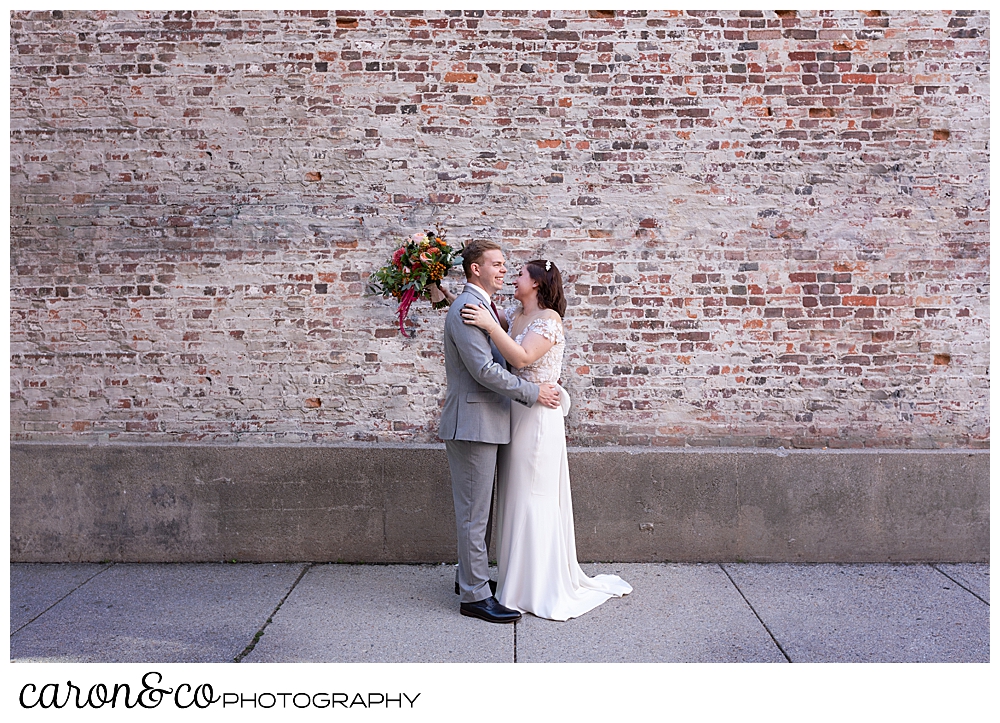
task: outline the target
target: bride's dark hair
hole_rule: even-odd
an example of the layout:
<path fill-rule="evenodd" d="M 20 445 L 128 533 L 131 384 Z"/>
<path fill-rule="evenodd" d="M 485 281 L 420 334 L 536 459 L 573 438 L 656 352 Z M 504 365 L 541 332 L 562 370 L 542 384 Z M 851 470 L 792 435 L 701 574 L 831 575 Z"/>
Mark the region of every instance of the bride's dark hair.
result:
<path fill-rule="evenodd" d="M 539 306 L 556 311 L 561 318 L 565 316 L 566 302 L 563 290 L 563 282 L 558 268 L 551 262 L 539 259 L 527 262 L 526 267 L 531 278 L 539 284 L 537 294 Z"/>

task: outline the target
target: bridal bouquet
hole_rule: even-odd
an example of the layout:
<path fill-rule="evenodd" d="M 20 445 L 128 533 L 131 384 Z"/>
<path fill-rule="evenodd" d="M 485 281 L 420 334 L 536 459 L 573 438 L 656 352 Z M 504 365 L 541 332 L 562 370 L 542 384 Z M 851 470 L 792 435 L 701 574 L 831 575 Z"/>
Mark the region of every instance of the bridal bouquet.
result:
<path fill-rule="evenodd" d="M 387 263 L 370 275 L 368 287 L 370 293 L 388 298 L 392 297 L 398 300 L 397 312 L 400 331 L 405 337 L 409 337 L 404 328 L 404 322 L 414 301 L 420 298 L 430 299 L 430 289 L 432 285 L 440 286 L 440 281 L 457 262 L 462 250 L 455 251 L 445 240 L 439 228 L 437 232 L 428 231 L 414 234 L 403 242 L 394 252 Z M 435 309 L 447 306 L 446 300 L 432 304 Z"/>

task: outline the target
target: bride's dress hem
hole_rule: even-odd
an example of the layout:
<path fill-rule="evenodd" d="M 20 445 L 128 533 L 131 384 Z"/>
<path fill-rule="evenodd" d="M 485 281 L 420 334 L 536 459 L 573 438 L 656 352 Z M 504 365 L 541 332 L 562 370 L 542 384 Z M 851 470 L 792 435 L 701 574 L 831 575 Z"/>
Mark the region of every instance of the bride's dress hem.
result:
<path fill-rule="evenodd" d="M 498 493 L 496 522 L 499 577 L 497 596 L 501 604 L 521 612 L 552 620 L 563 621 L 583 615 L 613 597 L 620 597 L 632 591 L 632 587 L 618 576 L 605 574 L 588 577 L 577 563 L 568 463 L 562 411 L 536 404 L 530 408 L 512 404 L 510 444 L 502 448 L 498 461 Z"/>

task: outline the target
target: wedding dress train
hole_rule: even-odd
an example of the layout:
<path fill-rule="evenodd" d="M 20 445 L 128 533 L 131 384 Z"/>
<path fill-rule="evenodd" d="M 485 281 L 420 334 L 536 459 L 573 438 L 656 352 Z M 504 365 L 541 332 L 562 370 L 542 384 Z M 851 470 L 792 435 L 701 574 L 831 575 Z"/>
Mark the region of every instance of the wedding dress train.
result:
<path fill-rule="evenodd" d="M 577 562 L 573 516 L 563 416 L 568 411 L 569 399 L 563 392 L 563 409 L 553 409 L 537 404 L 529 408 L 519 404 L 511 404 L 511 443 L 501 447 L 498 459 L 498 495 L 496 512 L 498 576 L 497 598 L 504 606 L 545 618 L 563 621 L 583 614 L 614 596 L 619 597 L 633 590 L 628 583 L 614 575 L 587 576 Z M 564 346 L 561 324 L 554 320 L 540 319 L 532 322 L 516 339 L 519 343 L 530 330 L 554 340 L 554 345 L 541 359 L 519 371 L 518 375 L 536 382 L 557 382 Z"/>

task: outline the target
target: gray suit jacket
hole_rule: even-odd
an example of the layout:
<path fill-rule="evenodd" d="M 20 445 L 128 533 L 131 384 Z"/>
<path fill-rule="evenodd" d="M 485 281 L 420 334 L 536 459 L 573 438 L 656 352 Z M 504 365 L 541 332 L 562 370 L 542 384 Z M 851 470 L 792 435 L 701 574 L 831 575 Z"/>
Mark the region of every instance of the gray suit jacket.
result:
<path fill-rule="evenodd" d="M 507 371 L 505 360 L 481 328 L 463 323 L 461 310 L 466 303 L 489 307 L 486 300 L 467 286 L 451 305 L 446 318 L 444 332 L 444 348 L 447 384 L 447 390 L 438 436 L 443 440 L 462 440 L 501 444 L 510 442 L 510 399 L 531 407 L 538 398 L 539 385 L 520 379 Z"/>

